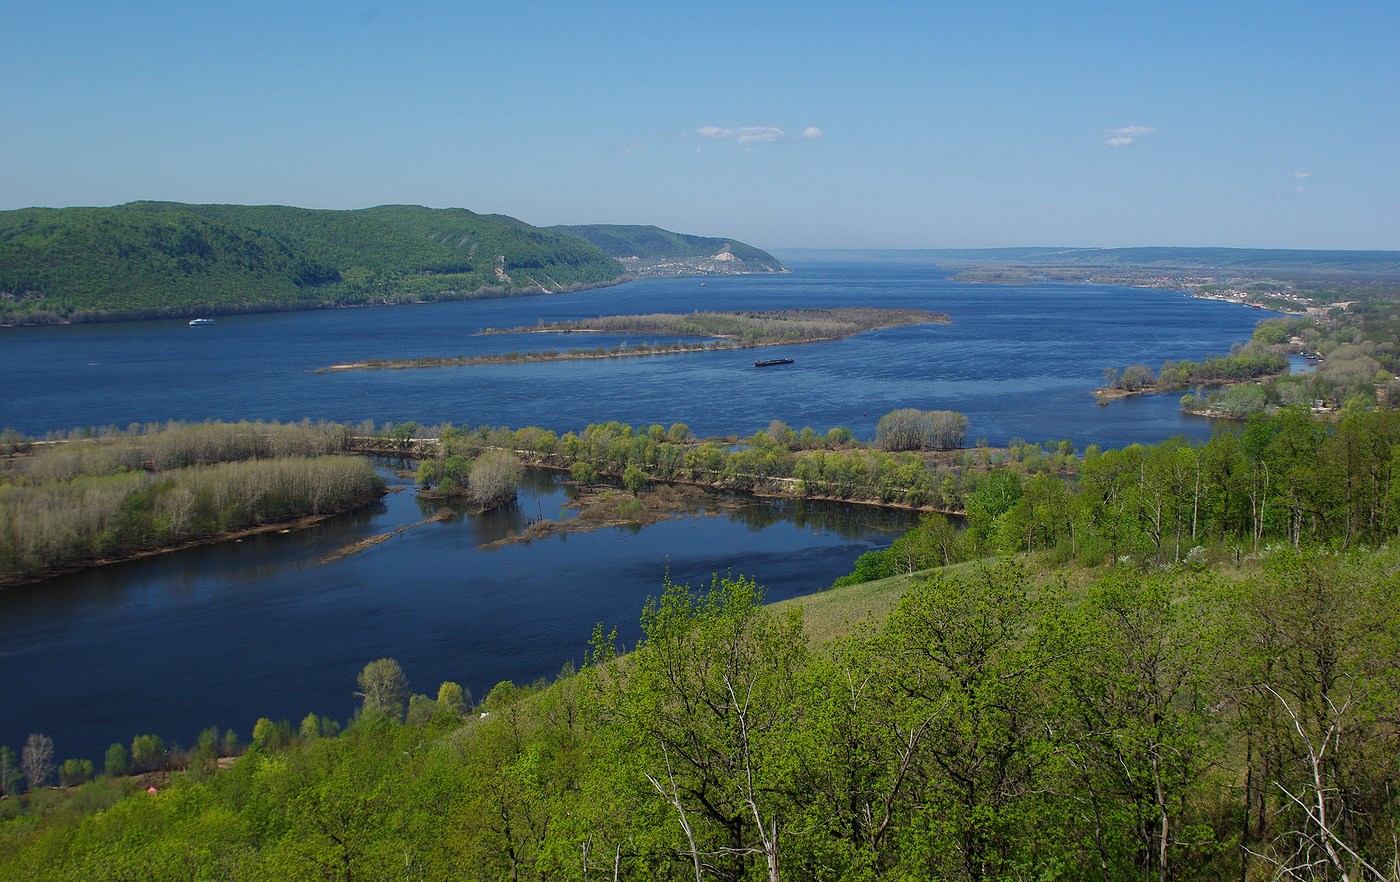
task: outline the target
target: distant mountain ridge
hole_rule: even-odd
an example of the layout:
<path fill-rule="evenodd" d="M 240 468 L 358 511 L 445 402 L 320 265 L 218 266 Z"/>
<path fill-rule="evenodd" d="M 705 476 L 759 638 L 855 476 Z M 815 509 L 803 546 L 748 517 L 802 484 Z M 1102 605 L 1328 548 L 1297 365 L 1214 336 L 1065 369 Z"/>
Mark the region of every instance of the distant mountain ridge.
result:
<path fill-rule="evenodd" d="M 778 259 L 767 252 L 737 240 L 689 235 L 668 231 L 655 226 L 594 224 L 590 225 L 561 225 L 548 228 L 584 238 L 624 265 L 630 273 L 646 276 L 753 273 L 782 273 L 788 271 Z"/>
<path fill-rule="evenodd" d="M 0 324 L 27 324 L 318 308 L 413 301 L 560 292 L 617 283 L 629 278 L 629 268 L 583 237 L 567 230 L 535 227 L 508 216 L 406 205 L 387 205 L 355 210 L 323 210 L 271 205 L 257 206 L 158 202 L 136 202 L 105 208 L 33 208 L 0 212 Z M 735 269 L 775 258 L 741 243 L 657 231 L 677 241 L 715 242 L 729 249 Z"/>

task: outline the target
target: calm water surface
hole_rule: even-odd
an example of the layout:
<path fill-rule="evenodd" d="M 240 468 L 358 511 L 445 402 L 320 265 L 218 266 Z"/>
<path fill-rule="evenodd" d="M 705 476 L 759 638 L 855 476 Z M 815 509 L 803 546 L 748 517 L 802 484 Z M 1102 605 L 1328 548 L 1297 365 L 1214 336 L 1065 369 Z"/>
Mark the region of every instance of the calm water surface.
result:
<path fill-rule="evenodd" d="M 776 419 L 821 430 L 842 424 L 869 439 L 879 416 L 895 407 L 947 408 L 969 415 L 972 439 L 1069 439 L 1110 446 L 1210 433 L 1209 423 L 1179 415 L 1174 396 L 1137 398 L 1098 408 L 1089 394 L 1107 367 L 1217 354 L 1249 336 L 1260 312 L 1174 293 L 1096 286 L 980 286 L 954 284 L 932 267 L 896 264 L 812 264 L 785 276 L 648 281 L 571 295 L 407 307 L 222 318 L 206 329 L 169 321 L 64 328 L 0 330 L 0 424 L 34 434 L 74 427 L 214 418 L 312 419 L 441 422 L 578 429 L 591 422 L 686 423 L 699 435 L 749 434 Z M 776 599 L 811 592 L 848 570 L 855 557 L 907 529 L 909 519 L 866 511 L 758 503 L 732 513 L 481 550 L 528 516 L 558 517 L 564 491 L 545 477 L 528 487 L 514 513 L 422 526 L 352 558 L 319 565 L 330 550 L 426 517 L 411 492 L 391 494 L 380 507 L 300 532 L 265 536 L 106 568 L 0 594 L 0 743 L 17 747 L 35 730 L 54 736 L 59 756 L 100 757 L 107 744 L 150 731 L 188 744 L 206 726 L 232 727 L 246 738 L 258 715 L 297 721 L 309 711 L 345 718 L 353 710 L 354 676 L 367 660 L 387 655 L 401 661 L 416 691 L 432 694 L 443 679 L 457 680 L 480 697 L 498 680 L 531 681 L 580 658 L 596 621 L 618 627 L 621 640 L 633 643 L 644 598 L 658 593 L 667 566 L 676 582 L 707 583 L 713 572 L 751 575 Z M 316 374 L 315 367 L 363 359 L 614 345 L 618 338 L 473 336 L 477 330 L 612 313 L 845 306 L 917 307 L 950 314 L 952 324 L 882 331 L 838 342 L 760 349 L 761 357 L 793 357 L 794 365 L 756 371 L 753 350 L 548 364 Z"/>
<path fill-rule="evenodd" d="M 1090 395 L 1106 368 L 1220 353 L 1249 336 L 1261 313 L 1238 305 L 1191 299 L 1177 293 L 1105 286 L 1030 285 L 1022 287 L 957 284 L 933 267 L 892 263 L 799 265 L 790 275 L 644 281 L 573 294 L 504 300 L 220 318 L 213 327 L 191 328 L 176 320 L 42 329 L 0 329 L 0 367 L 8 381 L 0 405 L 0 423 L 34 435 L 73 427 L 182 419 L 316 419 L 539 426 L 565 431 L 612 419 L 634 424 L 684 422 L 700 435 L 750 434 L 776 417 L 798 428 L 844 426 L 869 439 L 880 415 L 896 407 L 958 410 L 970 417 L 972 437 L 999 444 L 1016 437 L 1118 446 L 1183 434 L 1206 437 L 1209 422 L 1179 415 L 1174 396 L 1138 398 L 1098 408 Z M 569 335 L 475 336 L 480 330 L 621 313 L 849 306 L 916 307 L 951 315 L 951 324 L 892 329 L 835 342 L 736 351 L 576 362 L 316 374 L 317 367 L 372 358 L 402 358 L 614 345 L 622 338 Z M 758 357 L 794 357 L 791 366 L 756 371 L 751 363 Z"/>

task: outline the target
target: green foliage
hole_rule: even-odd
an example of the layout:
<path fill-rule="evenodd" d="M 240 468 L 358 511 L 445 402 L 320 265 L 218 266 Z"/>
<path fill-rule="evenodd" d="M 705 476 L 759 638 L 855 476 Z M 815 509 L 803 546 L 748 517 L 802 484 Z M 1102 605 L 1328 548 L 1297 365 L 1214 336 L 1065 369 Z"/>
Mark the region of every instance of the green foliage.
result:
<path fill-rule="evenodd" d="M 0 212 L 0 293 L 0 320 L 20 322 L 70 321 L 313 307 L 477 296 L 490 292 L 526 293 L 608 283 L 622 276 L 622 266 L 577 236 L 535 228 L 508 217 L 479 215 L 465 210 L 393 205 L 354 211 L 324 211 L 275 206 L 198 205 L 140 202 L 109 208 L 28 209 Z"/>
<path fill-rule="evenodd" d="M 91 760 L 71 758 L 63 761 L 59 768 L 59 784 L 64 787 L 72 787 L 89 780 L 94 776 L 94 768 Z"/>
<path fill-rule="evenodd" d="M 279 752 L 288 748 L 293 742 L 291 727 L 289 722 L 285 720 L 276 722 L 266 717 L 257 719 L 252 730 L 252 747 L 262 752 Z"/>
<path fill-rule="evenodd" d="M 109 776 L 121 776 L 127 774 L 130 768 L 130 756 L 126 747 L 120 743 L 114 743 L 106 750 L 104 762 L 104 772 Z"/>
<path fill-rule="evenodd" d="M 165 768 L 168 760 L 165 743 L 159 735 L 147 734 L 134 737 L 130 753 L 131 762 L 136 771 L 143 772 Z"/>
<path fill-rule="evenodd" d="M 153 796 L 111 778 L 0 805 L 0 880 L 175 879 L 464 878 L 682 880 L 700 878 L 925 879 L 1138 879 L 1387 878 L 1354 867 L 1393 867 L 1398 741 L 1394 723 L 1400 624 L 1395 552 L 1295 551 L 1287 547 L 1261 551 L 1256 568 L 1219 575 L 1113 567 L 1076 595 L 1011 563 L 971 566 L 912 580 L 893 611 L 826 647 L 808 646 L 800 613 L 763 607 L 759 586 L 743 577 L 716 579 L 700 593 L 667 581 L 643 614 L 644 641 L 631 655 L 616 656 L 601 625 L 588 664 L 548 685 L 498 684 L 483 704 L 484 716 L 438 718 L 457 693 L 445 683 L 423 729 L 378 717 L 361 719 L 345 733 L 252 752 L 207 777 L 178 773 Z M 1351 857 L 1341 864 L 1303 846 L 1321 841 L 1316 804 Z"/>
<path fill-rule="evenodd" d="M 381 658 L 367 664 L 357 676 L 359 689 L 356 693 L 362 700 L 361 713 L 365 715 L 382 716 L 392 720 L 402 720 L 410 694 L 407 680 L 399 664 L 392 658 Z"/>
<path fill-rule="evenodd" d="M 17 796 L 20 791 L 18 782 L 21 778 L 21 774 L 18 757 L 12 748 L 6 745 L 0 745 L 0 796 Z"/>
<path fill-rule="evenodd" d="M 622 479 L 624 488 L 635 496 L 640 494 L 648 486 L 648 480 L 645 472 L 635 464 L 629 464 L 623 472 Z"/>

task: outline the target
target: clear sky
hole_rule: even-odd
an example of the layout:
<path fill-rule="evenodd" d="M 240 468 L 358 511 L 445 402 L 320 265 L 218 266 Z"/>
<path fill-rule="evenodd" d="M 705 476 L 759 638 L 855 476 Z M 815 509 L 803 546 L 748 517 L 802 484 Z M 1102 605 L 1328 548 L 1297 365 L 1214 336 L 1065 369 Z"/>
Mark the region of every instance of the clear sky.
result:
<path fill-rule="evenodd" d="M 734 237 L 765 248 L 1206 245 L 1247 247 L 1400 249 L 1400 2 L 1229 0 L 1094 3 L 1057 0 L 652 2 L 257 0 L 94 3 L 84 0 L 0 0 L 3 66 L 0 76 L 0 208 L 115 204 L 138 199 L 352 208 L 402 202 L 508 214 L 530 223 L 652 223 L 681 232 Z"/>

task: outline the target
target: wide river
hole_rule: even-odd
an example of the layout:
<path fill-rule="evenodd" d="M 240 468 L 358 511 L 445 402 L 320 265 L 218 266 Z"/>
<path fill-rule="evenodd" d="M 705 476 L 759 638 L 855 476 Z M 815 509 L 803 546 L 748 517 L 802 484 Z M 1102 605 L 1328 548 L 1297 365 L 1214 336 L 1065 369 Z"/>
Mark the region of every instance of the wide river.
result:
<path fill-rule="evenodd" d="M 1225 352 L 1267 313 L 1167 292 L 1105 286 L 958 284 L 927 264 L 912 262 L 808 262 L 787 275 L 643 281 L 588 292 L 507 300 L 219 318 L 210 328 L 169 321 L 0 331 L 0 423 L 33 435 L 79 427 L 184 420 L 259 418 L 543 426 L 565 432 L 610 419 L 636 424 L 684 422 L 698 435 L 748 435 L 778 418 L 797 428 L 845 426 L 868 440 L 880 415 L 896 407 L 958 410 L 969 416 L 970 440 L 1061 439 L 1112 446 L 1210 434 L 1209 422 L 1180 415 L 1173 396 L 1143 397 L 1098 407 L 1090 395 L 1106 368 Z M 909 525 L 909 518 L 862 510 L 767 503 L 633 530 L 615 529 L 487 550 L 479 548 L 533 516 L 559 517 L 565 492 L 547 475 L 530 481 L 515 512 L 423 526 L 348 559 L 318 564 L 329 551 L 426 517 L 410 490 L 389 495 L 383 505 L 298 533 L 274 534 L 106 568 L 0 593 L 0 743 L 18 749 L 31 731 L 53 736 L 58 756 L 100 758 L 107 744 L 150 731 L 188 745 L 205 726 L 232 728 L 245 738 L 259 715 L 296 722 L 309 711 L 345 719 L 354 710 L 354 677 L 365 662 L 384 655 L 399 659 L 416 691 L 432 695 L 442 680 L 457 680 L 480 697 L 498 680 L 533 681 L 581 658 L 595 622 L 617 627 L 624 645 L 637 641 L 639 611 L 665 577 L 698 585 L 718 572 L 751 575 L 776 599 L 816 591 Z M 314 368 L 355 360 L 617 345 L 618 339 L 583 335 L 474 336 L 478 330 L 616 313 L 849 306 L 918 307 L 951 315 L 951 323 L 881 331 L 837 342 L 752 350 L 575 362 L 317 374 Z M 792 357 L 792 365 L 755 370 L 755 357 Z"/>

